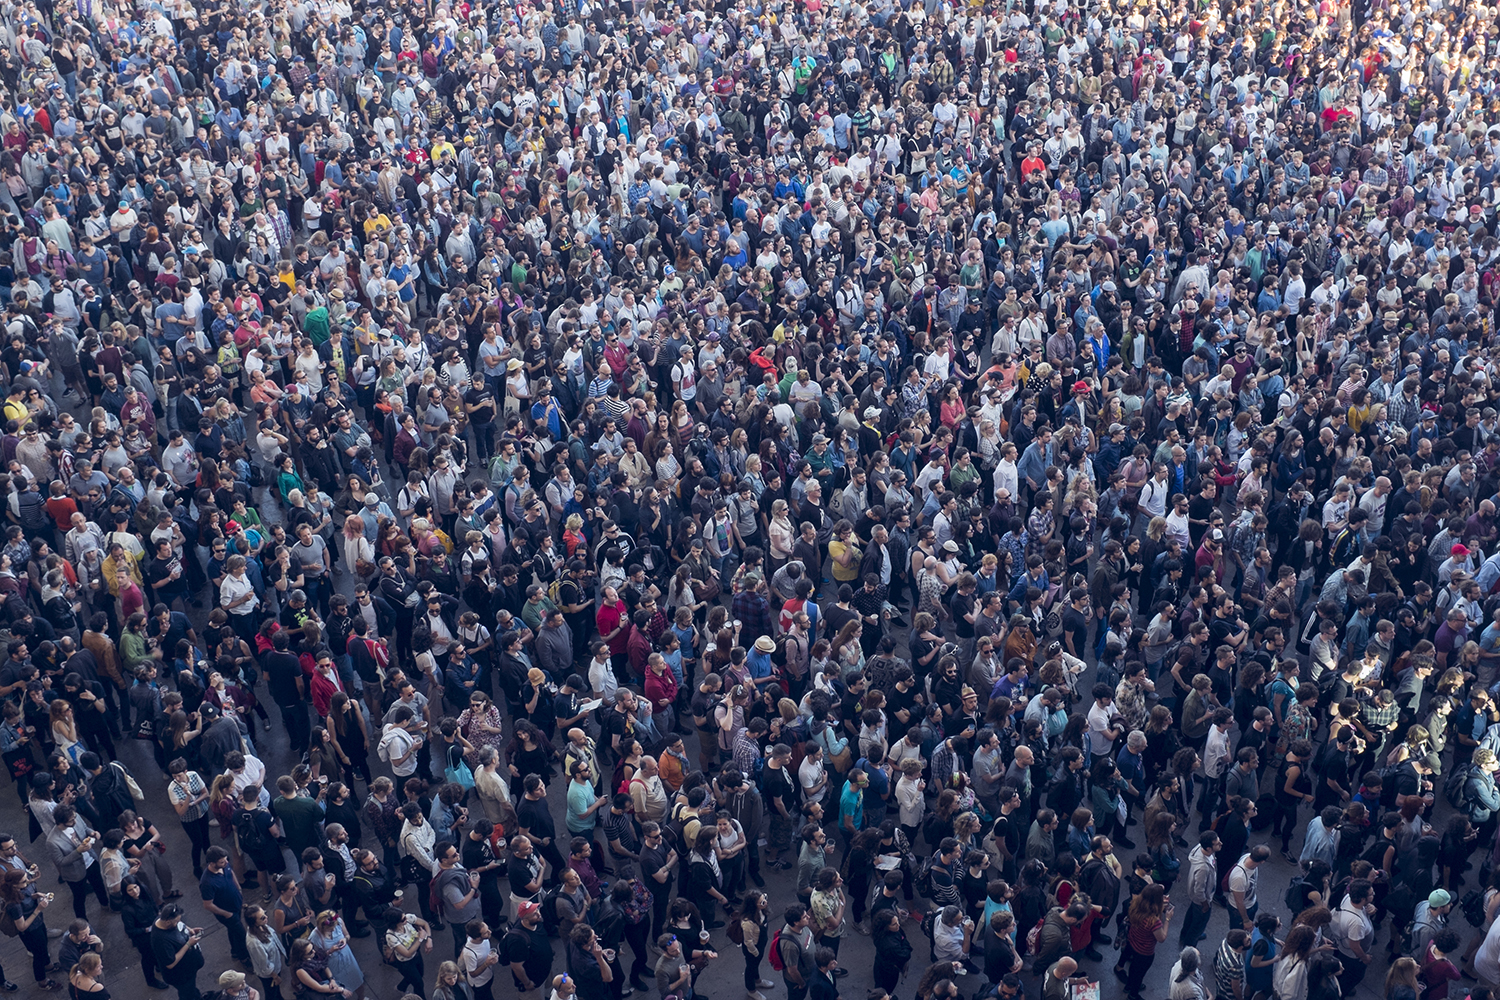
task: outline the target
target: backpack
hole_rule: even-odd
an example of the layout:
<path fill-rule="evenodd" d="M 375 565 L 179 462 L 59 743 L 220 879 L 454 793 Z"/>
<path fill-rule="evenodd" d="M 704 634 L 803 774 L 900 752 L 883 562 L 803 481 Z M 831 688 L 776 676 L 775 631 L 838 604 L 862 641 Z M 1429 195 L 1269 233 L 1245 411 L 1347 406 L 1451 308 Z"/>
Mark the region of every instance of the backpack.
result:
<path fill-rule="evenodd" d="M 767 957 L 771 967 L 774 971 L 783 972 L 785 969 L 785 963 L 779 947 L 781 938 L 781 931 L 777 930 L 773 935 L 770 944 L 769 952 Z"/>
<path fill-rule="evenodd" d="M 267 851 L 268 839 L 255 821 L 255 812 L 241 808 L 234 816 L 234 830 L 238 836 L 240 848 L 254 857 L 259 857 Z"/>
<path fill-rule="evenodd" d="M 744 941 L 744 933 L 742 921 L 737 917 L 731 917 L 727 922 L 725 930 L 726 935 L 731 942 L 738 945 L 743 945 Z"/>
<path fill-rule="evenodd" d="M 934 891 L 932 879 L 932 869 L 936 861 L 936 854 L 923 859 L 916 876 L 914 887 L 921 896 L 931 899 Z"/>
<path fill-rule="evenodd" d="M 1468 922 L 1475 927 L 1483 927 L 1485 918 L 1485 895 L 1480 889 L 1472 889 L 1464 894 L 1459 904 L 1459 908 Z M 1 930 L 4 925 L 0 925 Z"/>
<path fill-rule="evenodd" d="M 1038 953 L 1041 932 L 1045 923 L 1045 917 L 1039 919 L 1036 923 L 1027 933 L 1025 941 L 1026 945 L 1027 953 L 1034 955 Z"/>
<path fill-rule="evenodd" d="M 551 582 L 548 586 L 546 591 L 548 599 L 558 608 L 562 608 L 562 603 L 560 599 L 560 586 L 562 581 L 561 576 Z"/>
<path fill-rule="evenodd" d="M 1306 906 L 1307 900 L 1303 890 L 1306 883 L 1305 876 L 1299 875 L 1292 879 L 1285 891 L 1283 901 L 1285 906 L 1294 916 L 1302 911 Z"/>
<path fill-rule="evenodd" d="M 541 898 L 541 906 L 542 922 L 549 937 L 558 937 L 561 920 L 558 910 L 558 901 L 564 887 L 560 884 L 544 891 Z"/>
<path fill-rule="evenodd" d="M 0 932 L 9 937 L 19 937 L 20 931 L 14 919 L 10 914 L 8 907 L 0 908 Z"/>
<path fill-rule="evenodd" d="M 1455 809 L 1463 811 L 1467 816 L 1468 810 L 1467 791 L 1466 787 L 1468 779 L 1474 772 L 1474 765 L 1470 762 L 1457 766 L 1444 778 L 1443 787 L 1445 797 L 1450 805 Z"/>

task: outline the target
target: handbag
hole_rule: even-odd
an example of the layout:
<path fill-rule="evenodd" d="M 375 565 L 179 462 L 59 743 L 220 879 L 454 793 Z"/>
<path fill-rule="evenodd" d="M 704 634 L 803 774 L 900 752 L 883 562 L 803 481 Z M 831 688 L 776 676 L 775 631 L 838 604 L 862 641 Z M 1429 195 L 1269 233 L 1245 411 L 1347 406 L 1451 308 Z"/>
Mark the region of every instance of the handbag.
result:
<path fill-rule="evenodd" d="M 695 579 L 693 588 L 695 600 L 700 601 L 713 602 L 720 596 L 722 589 L 720 583 L 716 578 L 710 576 L 700 581 Z"/>
<path fill-rule="evenodd" d="M 145 798 L 143 791 L 130 773 L 117 762 L 112 762 L 110 766 L 117 770 L 124 778 L 131 795 L 136 802 L 143 802 Z M 156 845 L 161 852 L 165 854 L 165 846 L 159 842 Z"/>
<path fill-rule="evenodd" d="M 475 779 L 469 766 L 463 758 L 460 748 L 455 744 L 449 748 L 450 761 L 444 772 L 446 781 L 459 784 L 467 791 L 474 789 L 475 785 Z"/>

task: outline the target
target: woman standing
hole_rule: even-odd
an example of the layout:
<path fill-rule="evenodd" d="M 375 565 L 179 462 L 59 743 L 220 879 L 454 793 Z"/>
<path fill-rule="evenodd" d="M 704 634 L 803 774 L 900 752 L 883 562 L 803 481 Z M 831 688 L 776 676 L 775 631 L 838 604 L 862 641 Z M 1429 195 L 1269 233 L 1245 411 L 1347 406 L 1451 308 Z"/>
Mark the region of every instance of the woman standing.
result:
<path fill-rule="evenodd" d="M 316 928 L 307 939 L 327 962 L 329 972 L 345 989 L 345 994 L 358 1000 L 364 996 L 365 979 L 361 969 L 350 948 L 350 938 L 341 917 L 334 910 L 324 910 L 317 915 Z"/>
<path fill-rule="evenodd" d="M 102 959 L 98 953 L 88 952 L 83 954 L 69 972 L 69 990 L 72 1000 L 81 1000 L 85 997 L 95 1000 L 110 1000 L 110 993 L 100 980 L 102 973 Z"/>
<path fill-rule="evenodd" d="M 433 950 L 430 927 L 426 921 L 412 914 L 404 913 L 398 908 L 390 908 L 385 915 L 384 947 L 389 950 L 391 964 L 402 974 L 396 988 L 400 993 L 410 985 L 410 990 L 425 1000 L 425 990 L 424 953 Z"/>
<path fill-rule="evenodd" d="M 901 925 L 901 917 L 898 910 L 892 907 L 877 911 L 871 919 L 876 957 L 873 971 L 875 984 L 892 996 L 906 969 L 914 950 Z"/>
<path fill-rule="evenodd" d="M 704 927 L 711 929 L 724 926 L 724 922 L 715 920 L 715 901 L 727 906 L 728 902 L 722 891 L 723 874 L 714 848 L 717 840 L 716 829 L 704 826 L 699 832 L 690 856 L 685 895 L 697 908 L 703 920 Z"/>
<path fill-rule="evenodd" d="M 1307 924 L 1292 927 L 1283 943 L 1273 974 L 1273 993 L 1281 1000 L 1308 1000 L 1311 976 L 1309 965 L 1317 939 L 1317 932 Z"/>
<path fill-rule="evenodd" d="M 167 989 L 168 985 L 160 979 L 157 973 L 155 957 L 150 941 L 151 929 L 159 914 L 158 906 L 135 876 L 127 875 L 121 882 L 122 901 L 120 909 L 125 931 L 140 955 L 142 973 L 148 988 L 155 990 Z"/>
<path fill-rule="evenodd" d="M 242 914 L 246 930 L 246 943 L 254 973 L 261 979 L 264 997 L 279 997 L 281 979 L 286 969 L 286 952 L 281 935 L 274 932 L 264 908 L 253 904 L 246 904 Z"/>
<path fill-rule="evenodd" d="M 760 990 L 773 987 L 772 983 L 760 977 L 761 964 L 769 938 L 768 919 L 769 900 L 765 892 L 753 889 L 746 895 L 741 913 L 738 918 L 742 935 L 742 953 L 745 961 L 744 980 L 748 1000 L 767 1000 Z"/>
<path fill-rule="evenodd" d="M 149 820 L 139 816 L 133 810 L 126 810 L 119 815 L 119 823 L 125 839 L 122 844 L 126 856 L 141 863 L 136 875 L 144 879 L 153 897 L 164 901 L 181 897 L 182 892 L 173 888 L 173 876 L 171 867 L 164 859 L 166 848 L 159 832 Z"/>
<path fill-rule="evenodd" d="M 197 772 L 189 769 L 186 760 L 177 757 L 168 766 L 170 777 L 168 788 L 169 798 L 191 843 L 194 877 L 202 877 L 202 854 L 211 846 L 209 814 L 209 788 Z"/>
<path fill-rule="evenodd" d="M 51 962 L 48 952 L 48 935 L 43 913 L 53 900 L 52 893 L 37 893 L 32 884 L 32 877 L 28 871 L 11 869 L 0 875 L 0 901 L 5 905 L 6 914 L 15 925 L 22 943 L 31 954 L 34 979 L 41 989 L 51 991 L 59 988 L 59 984 L 46 976 Z"/>
<path fill-rule="evenodd" d="M 297 1000 L 318 1000 L 330 996 L 340 996 L 348 1000 L 354 996 L 353 991 L 344 987 L 333 978 L 329 971 L 327 962 L 307 939 L 295 941 L 288 956 L 287 967 L 294 976 L 294 994 Z"/>
<path fill-rule="evenodd" d="M 1165 901 L 1165 890 L 1159 883 L 1148 884 L 1132 901 L 1127 919 L 1127 938 L 1114 972 L 1125 984 L 1126 996 L 1132 1000 L 1141 1000 L 1142 982 L 1154 961 L 1156 946 L 1165 940 L 1173 911 L 1172 906 Z"/>

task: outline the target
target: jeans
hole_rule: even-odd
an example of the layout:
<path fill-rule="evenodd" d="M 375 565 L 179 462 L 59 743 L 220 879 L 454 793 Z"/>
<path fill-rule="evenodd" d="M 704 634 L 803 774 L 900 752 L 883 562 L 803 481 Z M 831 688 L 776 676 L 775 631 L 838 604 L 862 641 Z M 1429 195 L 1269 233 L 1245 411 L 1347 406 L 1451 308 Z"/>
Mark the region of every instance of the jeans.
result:
<path fill-rule="evenodd" d="M 1143 955 L 1136 952 L 1127 942 L 1121 950 L 1121 964 L 1125 970 L 1125 994 L 1130 997 L 1137 997 L 1141 995 L 1142 985 L 1145 977 L 1154 962 L 1155 954 Z"/>
<path fill-rule="evenodd" d="M 745 965 L 743 981 L 747 992 L 753 992 L 757 990 L 760 978 L 760 968 L 763 956 L 757 955 L 751 955 L 748 950 L 742 949 Z"/>
<path fill-rule="evenodd" d="M 299 701 L 288 705 L 278 705 L 285 725 L 290 743 L 290 749 L 295 753 L 301 753 L 308 750 L 310 742 L 311 728 L 309 720 L 307 703 Z"/>
<path fill-rule="evenodd" d="M 1246 907 L 1246 913 L 1248 917 L 1248 922 L 1242 922 L 1240 914 L 1231 897 L 1229 909 L 1229 925 L 1231 929 L 1243 929 L 1250 930 L 1253 926 L 1258 910 L 1258 903 Z"/>
<path fill-rule="evenodd" d="M 232 957 L 238 960 L 248 959 L 248 953 L 246 941 L 246 928 L 240 916 L 236 914 L 233 918 L 215 917 L 224 926 L 229 940 Z"/>
<path fill-rule="evenodd" d="M 805 982 L 800 986 L 794 983 L 788 978 L 784 977 L 784 983 L 787 995 L 787 1000 L 806 1000 L 809 988 Z"/>
<path fill-rule="evenodd" d="M 1179 946 L 1184 947 L 1195 946 L 1204 934 L 1210 918 L 1212 909 L 1212 903 L 1204 905 L 1191 904 L 1187 907 L 1182 928 L 1179 935 Z"/>

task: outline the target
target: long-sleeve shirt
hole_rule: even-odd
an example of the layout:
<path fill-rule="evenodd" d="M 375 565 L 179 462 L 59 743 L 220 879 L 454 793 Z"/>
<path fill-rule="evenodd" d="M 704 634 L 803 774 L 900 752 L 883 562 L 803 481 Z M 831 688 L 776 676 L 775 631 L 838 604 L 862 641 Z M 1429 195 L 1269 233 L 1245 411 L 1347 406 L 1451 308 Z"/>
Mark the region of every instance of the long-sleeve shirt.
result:
<path fill-rule="evenodd" d="M 420 826 L 415 826 L 407 820 L 402 827 L 399 843 L 399 855 L 414 857 L 425 869 L 435 874 L 438 866 L 433 854 L 435 842 L 435 831 L 432 824 L 425 822 Z"/>

